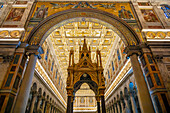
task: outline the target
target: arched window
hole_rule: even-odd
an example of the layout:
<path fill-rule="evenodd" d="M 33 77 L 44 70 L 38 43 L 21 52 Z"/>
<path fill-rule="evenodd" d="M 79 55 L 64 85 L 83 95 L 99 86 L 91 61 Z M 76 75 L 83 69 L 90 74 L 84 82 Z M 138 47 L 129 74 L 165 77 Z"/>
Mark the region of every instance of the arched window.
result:
<path fill-rule="evenodd" d="M 49 49 L 47 49 L 45 57 L 46 62 L 47 61 L 49 52 Z"/>
<path fill-rule="evenodd" d="M 53 60 L 51 68 L 51 71 L 53 71 L 54 61 L 55 60 Z"/>
<path fill-rule="evenodd" d="M 120 53 L 118 48 L 117 50 L 117 54 L 119 62 L 121 58 Z"/>
<path fill-rule="evenodd" d="M 112 60 L 112 69 L 114 72 L 114 64 Z"/>
<path fill-rule="evenodd" d="M 61 80 L 61 91 L 63 87 L 63 82 Z"/>
<path fill-rule="evenodd" d="M 58 84 L 60 85 L 60 81 L 61 77 L 60 75 Z"/>
<path fill-rule="evenodd" d="M 108 69 L 108 79 L 110 79 L 110 74 Z"/>
<path fill-rule="evenodd" d="M 57 79 L 58 69 L 56 71 L 55 79 Z"/>

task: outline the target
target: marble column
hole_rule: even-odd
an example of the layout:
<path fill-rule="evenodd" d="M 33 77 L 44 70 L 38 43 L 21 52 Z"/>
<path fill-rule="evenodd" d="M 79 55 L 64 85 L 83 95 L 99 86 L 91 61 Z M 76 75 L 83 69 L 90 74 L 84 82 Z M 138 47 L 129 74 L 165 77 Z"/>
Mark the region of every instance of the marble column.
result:
<path fill-rule="evenodd" d="M 31 87 L 32 81 L 34 74 L 35 67 L 37 59 L 37 55 L 33 54 L 31 54 L 29 59 L 27 67 L 25 73 L 24 77 L 23 77 L 21 86 L 17 97 L 13 113 L 24 113 L 26 108 L 27 102 L 28 100 Z"/>
<path fill-rule="evenodd" d="M 115 113 L 114 103 L 112 106 L 113 113 Z"/>
<path fill-rule="evenodd" d="M 124 102 L 123 104 L 124 100 L 122 98 L 120 102 L 122 111 L 123 112 L 125 108 L 124 107 Z"/>
<path fill-rule="evenodd" d="M 44 113 L 46 100 L 47 99 L 43 98 L 43 104 L 42 109 L 42 113 Z"/>
<path fill-rule="evenodd" d="M 125 96 L 124 100 L 125 104 L 125 108 L 124 112 L 129 113 L 130 113 L 130 108 L 129 107 L 128 100 Z"/>
<path fill-rule="evenodd" d="M 109 109 L 110 107 L 110 113 L 114 113 L 112 111 L 112 107 L 110 105 Z"/>
<path fill-rule="evenodd" d="M 32 99 L 30 109 L 30 113 L 33 113 L 35 102 L 37 97 L 37 93 L 38 92 L 34 91 L 32 93 Z"/>
<path fill-rule="evenodd" d="M 67 103 L 67 112 L 65 113 L 71 113 L 71 100 L 72 96 L 68 96 Z"/>
<path fill-rule="evenodd" d="M 106 113 L 105 102 L 104 95 L 100 96 L 101 100 L 102 108 L 102 113 Z"/>
<path fill-rule="evenodd" d="M 117 105 L 118 113 L 120 113 L 120 109 L 119 102 L 117 100 Z"/>
<path fill-rule="evenodd" d="M 46 109 L 46 113 L 50 113 L 51 109 L 51 105 L 49 101 L 47 101 Z"/>
<path fill-rule="evenodd" d="M 53 113 L 53 105 L 51 105 L 51 112 L 49 113 Z"/>
<path fill-rule="evenodd" d="M 38 112 L 40 109 L 40 105 L 42 100 L 42 96 L 40 94 L 38 97 L 37 110 Z"/>
<path fill-rule="evenodd" d="M 130 92 L 130 98 L 132 105 L 132 109 L 134 113 L 138 113 L 137 106 L 136 107 L 136 102 L 135 102 L 133 93 L 135 92 L 131 91 Z"/>
<path fill-rule="evenodd" d="M 114 105 L 115 113 L 118 113 L 116 103 L 114 103 Z"/>
<path fill-rule="evenodd" d="M 143 73 L 141 69 L 141 67 L 138 60 L 138 56 L 137 56 L 139 52 L 139 50 L 135 50 L 140 48 L 138 47 L 133 46 L 135 47 L 133 47 L 129 46 L 131 47 L 127 47 L 125 50 L 127 54 L 127 56 L 130 56 L 130 58 L 132 66 L 135 79 L 137 86 L 139 98 L 140 105 L 141 107 L 142 113 L 154 113 L 154 110 L 150 96 L 147 85 L 146 84 L 145 79 L 143 75 Z"/>

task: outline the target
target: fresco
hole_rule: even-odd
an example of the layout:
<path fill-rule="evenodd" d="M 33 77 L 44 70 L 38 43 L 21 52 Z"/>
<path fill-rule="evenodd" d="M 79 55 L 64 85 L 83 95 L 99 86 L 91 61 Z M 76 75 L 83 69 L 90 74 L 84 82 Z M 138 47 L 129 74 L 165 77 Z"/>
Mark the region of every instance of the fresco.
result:
<path fill-rule="evenodd" d="M 141 9 L 142 14 L 144 19 L 145 19 L 146 22 L 159 22 L 159 21 L 156 15 L 152 9 Z"/>
<path fill-rule="evenodd" d="M 12 9 L 6 19 L 6 21 L 20 21 L 22 17 L 25 10 L 25 8 L 12 8 Z"/>
<path fill-rule="evenodd" d="M 39 11 L 40 10 L 41 10 L 40 14 L 41 13 L 43 12 L 42 16 L 38 16 L 44 18 L 46 18 L 43 16 L 49 16 L 58 12 L 63 11 L 69 9 L 82 8 L 97 9 L 105 11 L 113 14 L 123 19 L 134 20 L 135 20 L 134 16 L 133 14 L 129 3 L 120 3 L 110 2 L 106 3 L 98 2 L 73 2 L 75 3 L 69 2 L 38 2 L 36 5 L 34 12 L 32 16 L 32 19 L 35 19 L 35 15 L 36 17 Z"/>

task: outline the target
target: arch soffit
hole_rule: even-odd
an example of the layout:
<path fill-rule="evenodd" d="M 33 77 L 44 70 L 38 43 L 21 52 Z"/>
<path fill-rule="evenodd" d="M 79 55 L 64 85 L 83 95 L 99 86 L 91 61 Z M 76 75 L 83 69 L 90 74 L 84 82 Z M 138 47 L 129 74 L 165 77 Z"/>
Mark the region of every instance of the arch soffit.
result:
<path fill-rule="evenodd" d="M 77 78 L 74 82 L 74 84 L 78 82 L 79 81 L 80 81 L 81 76 L 85 73 L 89 75 L 91 77 L 91 81 L 95 82 L 98 86 L 98 84 L 97 79 L 94 74 L 94 72 L 91 72 L 87 71 L 85 72 L 79 72 L 77 73 L 77 77 L 75 78 Z M 97 74 L 97 73 L 96 72 L 96 74 Z"/>
<path fill-rule="evenodd" d="M 91 80 L 90 82 L 85 82 L 85 81 L 81 82 L 81 80 L 80 81 L 78 81 L 74 84 L 74 89 L 76 90 L 73 92 L 76 93 L 79 89 L 83 83 L 84 84 L 84 83 L 88 84 L 90 88 L 95 93 L 95 95 L 97 95 L 98 91 L 97 89 L 95 89 L 95 87 L 93 87 L 93 85 L 96 85 L 96 88 L 99 86 L 96 84 L 97 83 Z M 75 87 L 75 85 L 77 85 L 77 87 Z M 91 83 L 93 83 L 92 85 Z M 90 83 L 90 82 L 92 82 Z"/>
<path fill-rule="evenodd" d="M 27 40 L 30 45 L 39 45 L 41 46 L 49 34 L 51 33 L 57 28 L 71 22 L 81 21 L 85 21 L 96 22 L 109 28 L 115 31 L 123 41 L 124 42 L 126 46 L 131 45 L 138 45 L 140 42 L 138 35 L 135 32 L 128 24 L 121 19 L 114 15 L 104 11 L 93 9 L 71 9 L 63 11 L 50 16 L 44 20 L 31 31 Z"/>

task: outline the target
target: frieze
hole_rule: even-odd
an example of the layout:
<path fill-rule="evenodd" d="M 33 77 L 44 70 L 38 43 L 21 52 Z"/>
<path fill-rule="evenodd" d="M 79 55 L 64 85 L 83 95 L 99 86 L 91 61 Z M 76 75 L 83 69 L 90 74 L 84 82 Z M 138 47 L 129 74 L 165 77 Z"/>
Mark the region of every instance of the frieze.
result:
<path fill-rule="evenodd" d="M 170 32 L 168 31 L 146 31 L 148 32 L 144 32 L 146 36 L 147 41 L 152 41 L 156 40 L 163 41 L 170 40 Z"/>
<path fill-rule="evenodd" d="M 23 32 L 24 31 L 14 30 L 10 31 L 6 30 L 2 30 L 1 32 L 0 30 L 0 38 L 4 38 L 2 39 L 6 38 L 9 39 L 16 38 L 20 38 Z"/>

